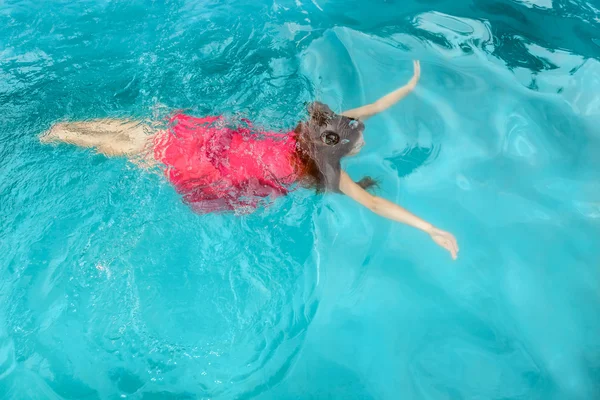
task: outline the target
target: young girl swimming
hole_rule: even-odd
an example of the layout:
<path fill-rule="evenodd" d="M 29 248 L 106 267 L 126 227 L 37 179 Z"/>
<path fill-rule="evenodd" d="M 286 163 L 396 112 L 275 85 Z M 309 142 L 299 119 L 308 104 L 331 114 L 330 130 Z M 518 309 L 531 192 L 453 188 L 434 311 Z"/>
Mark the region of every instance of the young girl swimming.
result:
<path fill-rule="evenodd" d="M 341 167 L 340 162 L 343 157 L 357 154 L 365 143 L 363 138 L 364 120 L 385 110 L 403 98 L 415 88 L 420 76 L 420 62 L 414 61 L 414 74 L 409 83 L 371 104 L 337 114 L 324 104 L 315 101 L 308 108 L 308 119 L 299 123 L 294 130 L 286 133 L 257 132 L 246 119 L 236 126 L 229 126 L 223 117 L 208 117 L 198 118 L 179 113 L 170 117 L 167 129 L 147 132 L 149 126 L 140 121 L 124 120 L 98 120 L 79 122 L 57 123 L 39 138 L 43 143 L 62 142 L 93 148 L 107 156 L 125 156 L 139 163 L 157 163 L 161 165 L 167 178 L 196 213 L 203 213 L 256 208 L 265 199 L 285 195 L 294 184 L 324 192 L 342 193 L 383 217 L 412 226 L 425 232 L 456 259 L 459 249 L 454 236 L 417 217 L 398 205 L 369 193 L 367 189 L 376 183 L 368 176 L 355 183 Z"/>

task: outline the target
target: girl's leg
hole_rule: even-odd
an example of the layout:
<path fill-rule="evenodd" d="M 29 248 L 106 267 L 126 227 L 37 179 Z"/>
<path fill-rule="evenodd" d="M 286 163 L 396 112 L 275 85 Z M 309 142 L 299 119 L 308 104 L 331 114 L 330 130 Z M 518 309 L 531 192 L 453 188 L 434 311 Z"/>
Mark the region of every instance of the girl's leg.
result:
<path fill-rule="evenodd" d="M 91 147 L 108 156 L 134 156 L 143 155 L 148 150 L 150 142 L 152 136 L 149 134 L 147 125 L 140 121 L 105 119 L 79 122 L 56 123 L 51 129 L 40 136 L 41 143 L 61 142 L 68 143 L 83 147 Z"/>

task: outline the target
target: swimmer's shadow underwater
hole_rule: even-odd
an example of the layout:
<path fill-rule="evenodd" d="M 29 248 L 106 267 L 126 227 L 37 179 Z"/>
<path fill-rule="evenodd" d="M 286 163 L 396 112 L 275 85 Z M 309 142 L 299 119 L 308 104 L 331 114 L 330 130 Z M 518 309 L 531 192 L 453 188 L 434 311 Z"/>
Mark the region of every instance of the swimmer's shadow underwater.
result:
<path fill-rule="evenodd" d="M 408 148 L 401 152 L 395 153 L 391 156 L 384 158 L 396 172 L 399 178 L 407 177 L 421 167 L 427 164 L 437 157 L 439 150 L 434 147 L 424 147 L 416 145 L 418 146 Z"/>

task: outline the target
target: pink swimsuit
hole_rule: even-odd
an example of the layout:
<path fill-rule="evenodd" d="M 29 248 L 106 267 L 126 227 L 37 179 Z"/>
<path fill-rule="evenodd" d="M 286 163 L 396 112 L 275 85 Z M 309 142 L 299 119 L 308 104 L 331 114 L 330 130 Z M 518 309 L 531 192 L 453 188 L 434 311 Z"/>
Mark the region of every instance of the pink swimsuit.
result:
<path fill-rule="evenodd" d="M 231 128 L 226 126 L 223 117 L 211 117 L 197 118 L 177 113 L 170 120 L 170 128 L 157 134 L 154 139 L 154 158 L 165 166 L 165 175 L 196 213 L 204 213 L 257 207 L 262 199 L 269 197 L 274 198 L 288 193 L 288 187 L 299 179 L 296 170 L 296 141 L 294 133 L 280 134 L 269 132 L 257 133 L 246 127 Z"/>

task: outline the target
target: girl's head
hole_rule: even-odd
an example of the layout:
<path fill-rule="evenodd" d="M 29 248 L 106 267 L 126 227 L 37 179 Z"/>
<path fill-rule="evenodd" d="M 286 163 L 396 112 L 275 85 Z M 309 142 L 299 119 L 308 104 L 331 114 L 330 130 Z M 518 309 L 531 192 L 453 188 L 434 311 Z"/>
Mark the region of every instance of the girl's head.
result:
<path fill-rule="evenodd" d="M 365 143 L 363 137 L 364 125 L 361 121 L 340 115 L 336 114 L 325 104 L 318 102 L 313 102 L 308 106 L 309 116 L 309 120 L 305 123 L 306 133 L 310 139 L 315 145 L 320 147 L 329 155 L 335 155 L 341 157 L 357 154 Z"/>
<path fill-rule="evenodd" d="M 315 102 L 310 104 L 308 108 L 309 116 L 308 121 L 299 123 L 295 131 L 298 136 L 299 154 L 308 175 L 315 180 L 316 187 L 320 190 L 339 191 L 339 184 L 341 168 L 340 161 L 343 157 L 357 154 L 365 143 L 363 138 L 364 124 L 358 120 L 336 114 L 326 104 Z M 367 181 L 371 184 L 362 184 L 363 187 L 371 186 L 375 182 L 370 179 L 362 179 L 363 183 Z"/>

